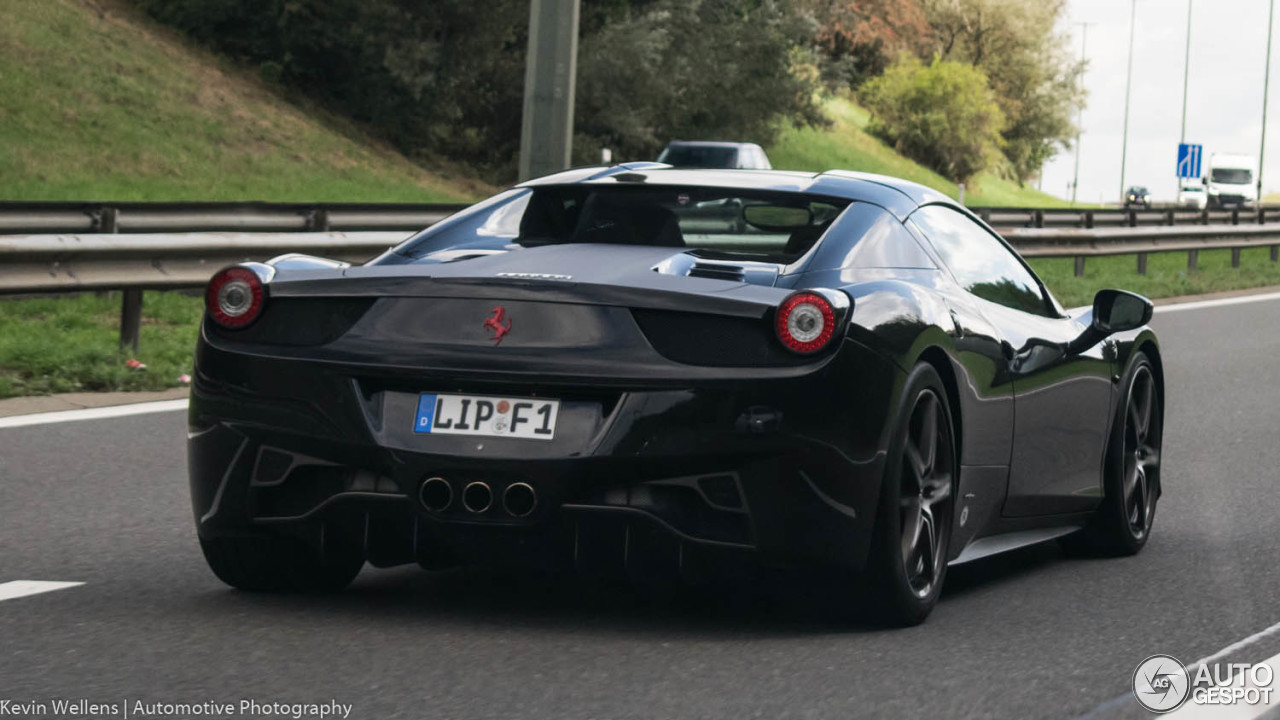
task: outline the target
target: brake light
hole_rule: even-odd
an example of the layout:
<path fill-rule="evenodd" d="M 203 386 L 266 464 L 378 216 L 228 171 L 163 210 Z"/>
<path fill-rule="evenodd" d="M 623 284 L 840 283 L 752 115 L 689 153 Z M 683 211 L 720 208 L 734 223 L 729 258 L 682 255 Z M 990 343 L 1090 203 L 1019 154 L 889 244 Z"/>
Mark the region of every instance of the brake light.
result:
<path fill-rule="evenodd" d="M 234 266 L 225 269 L 214 275 L 206 289 L 206 307 L 211 317 L 218 325 L 230 329 L 244 328 L 261 314 L 265 299 L 265 291 L 261 280 L 255 272 L 242 266 Z"/>
<path fill-rule="evenodd" d="M 788 297 L 778 308 L 775 324 L 775 331 L 780 341 L 791 351 L 802 354 L 810 354 L 820 350 L 827 346 L 835 332 L 835 310 L 830 302 L 821 295 L 811 292 L 798 292 Z"/>

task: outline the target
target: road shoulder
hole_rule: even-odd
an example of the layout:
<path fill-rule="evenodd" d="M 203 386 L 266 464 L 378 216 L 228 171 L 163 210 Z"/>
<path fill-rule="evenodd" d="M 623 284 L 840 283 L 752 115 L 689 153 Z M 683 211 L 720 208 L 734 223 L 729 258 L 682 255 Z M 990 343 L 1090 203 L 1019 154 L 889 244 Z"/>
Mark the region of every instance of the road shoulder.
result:
<path fill-rule="evenodd" d="M 189 388 L 182 387 L 159 391 L 133 392 L 110 392 L 104 393 L 86 392 L 12 398 L 0 400 L 0 417 L 10 417 L 23 415 L 152 402 L 185 398 L 189 396 Z"/>

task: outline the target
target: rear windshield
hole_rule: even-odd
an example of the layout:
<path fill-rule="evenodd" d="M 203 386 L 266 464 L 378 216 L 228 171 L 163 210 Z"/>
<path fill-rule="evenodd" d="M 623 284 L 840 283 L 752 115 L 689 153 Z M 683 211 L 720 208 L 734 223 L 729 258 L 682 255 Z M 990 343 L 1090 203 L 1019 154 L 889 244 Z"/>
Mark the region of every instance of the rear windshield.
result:
<path fill-rule="evenodd" d="M 735 168 L 737 164 L 738 149 L 733 147 L 712 146 L 680 145 L 667 147 L 659 156 L 658 161 L 682 168 Z"/>
<path fill-rule="evenodd" d="M 1251 170 L 1247 169 L 1227 168 L 1216 168 L 1212 170 L 1211 177 L 1212 182 L 1218 183 L 1235 184 L 1247 184 L 1252 182 L 1252 175 Z"/>
<path fill-rule="evenodd" d="M 481 210 L 428 229 L 395 250 L 400 255 L 428 261 L 447 262 L 508 249 L 570 243 L 592 243 L 668 247 L 700 251 L 699 255 L 729 257 L 776 262 L 791 262 L 809 250 L 846 207 L 849 201 L 793 193 L 698 187 L 568 185 L 510 191 L 501 201 L 489 201 Z"/>

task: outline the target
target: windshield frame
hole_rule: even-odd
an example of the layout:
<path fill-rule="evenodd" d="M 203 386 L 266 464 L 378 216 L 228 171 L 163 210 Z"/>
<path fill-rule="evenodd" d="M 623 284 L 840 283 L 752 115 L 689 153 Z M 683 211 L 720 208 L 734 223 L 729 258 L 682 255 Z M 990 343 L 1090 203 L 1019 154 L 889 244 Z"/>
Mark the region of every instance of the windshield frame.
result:
<path fill-rule="evenodd" d="M 1254 181 L 1254 176 L 1251 168 L 1228 167 L 1217 167 L 1211 168 L 1210 175 L 1210 182 L 1215 184 L 1236 185 L 1251 185 Z M 1236 174 L 1244 174 L 1244 179 L 1236 179 Z M 1219 177 L 1220 172 L 1226 177 Z"/>
<path fill-rule="evenodd" d="M 579 223 L 585 220 L 586 204 L 593 198 L 633 201 L 635 196 L 653 194 L 688 208 L 730 200 L 759 200 L 780 205 L 803 205 L 820 210 L 808 227 L 772 232 L 743 226 L 738 233 L 689 233 L 686 226 L 679 227 L 680 245 L 671 245 L 673 250 L 689 252 L 705 258 L 757 261 L 791 265 L 817 247 L 826 233 L 856 200 L 806 192 L 700 185 L 572 183 L 515 188 L 459 213 L 401 243 L 391 252 L 407 260 L 430 262 L 430 255 L 449 256 L 447 251 L 471 250 L 480 253 L 531 247 L 592 242 L 583 238 Z M 558 234 L 544 235 L 531 232 L 526 214 L 533 205 L 573 199 L 579 206 L 572 227 L 558 225 Z M 795 252 L 783 252 L 795 233 L 811 229 L 814 236 Z M 750 241 L 736 246 L 731 240 L 706 242 L 708 236 L 730 237 L 735 234 L 762 241 L 758 250 Z M 736 214 L 727 204 L 723 210 L 708 208 L 707 213 L 715 222 Z M 602 244 L 664 245 L 658 242 L 621 242 Z M 683 222 L 671 206 L 672 216 Z M 700 237 L 700 241 L 688 241 L 686 237 Z M 774 237 L 775 243 L 770 244 L 765 239 Z"/>

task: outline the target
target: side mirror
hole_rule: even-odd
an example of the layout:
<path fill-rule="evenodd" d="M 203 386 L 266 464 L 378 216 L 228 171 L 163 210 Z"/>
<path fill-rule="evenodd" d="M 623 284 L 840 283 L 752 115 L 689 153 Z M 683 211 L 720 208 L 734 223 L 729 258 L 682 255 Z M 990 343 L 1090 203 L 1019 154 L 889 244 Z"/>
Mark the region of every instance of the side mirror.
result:
<path fill-rule="evenodd" d="M 1080 335 L 1066 345 L 1066 353 L 1071 354 L 1082 353 L 1112 334 L 1136 329 L 1148 323 L 1152 317 L 1154 308 L 1151 302 L 1142 296 L 1122 290 L 1104 289 L 1096 293 L 1093 306 L 1092 323 Z"/>
<path fill-rule="evenodd" d="M 1152 303 L 1144 297 L 1123 290 L 1104 289 L 1097 293 L 1094 298 L 1092 328 L 1104 336 L 1136 329 L 1150 322 L 1154 309 Z"/>

